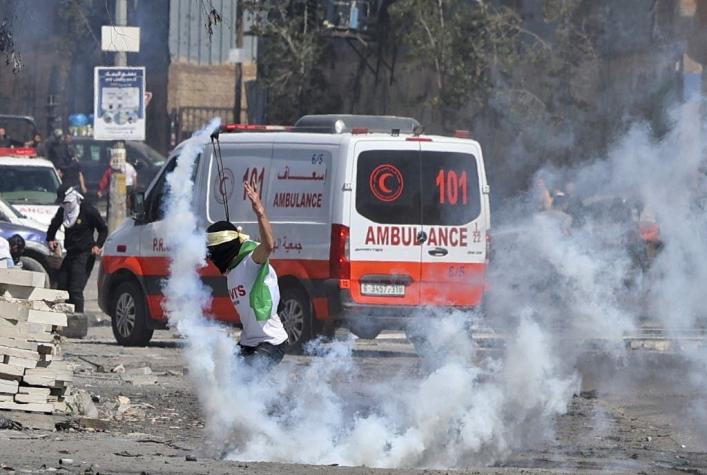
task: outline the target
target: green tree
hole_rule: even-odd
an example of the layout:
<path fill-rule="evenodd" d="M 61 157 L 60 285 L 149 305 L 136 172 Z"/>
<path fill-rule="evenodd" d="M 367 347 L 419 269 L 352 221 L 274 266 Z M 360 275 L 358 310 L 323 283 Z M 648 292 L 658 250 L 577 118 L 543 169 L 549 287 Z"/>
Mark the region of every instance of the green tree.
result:
<path fill-rule="evenodd" d="M 431 71 L 433 76 L 433 90 L 426 92 L 427 100 L 434 113 L 435 121 L 447 128 L 457 121 L 460 110 L 470 105 L 479 110 L 485 103 L 494 84 L 494 73 L 505 69 L 514 64 L 518 56 L 518 43 L 521 32 L 519 15 L 509 8 L 492 6 L 487 2 L 471 2 L 467 0 L 396 0 L 389 8 L 396 39 L 407 48 L 408 58 L 412 58 L 411 67 Z"/>
<path fill-rule="evenodd" d="M 303 114 L 327 112 L 334 106 L 336 99 L 330 94 L 328 82 L 323 70 L 330 59 L 327 41 L 320 35 L 324 12 L 319 2 L 308 0 L 291 0 L 287 1 L 269 0 L 245 0 L 244 5 L 246 11 L 253 19 L 251 32 L 263 38 L 263 48 L 259 53 L 259 75 L 266 85 L 268 93 L 268 120 L 272 123 L 292 123 Z"/>

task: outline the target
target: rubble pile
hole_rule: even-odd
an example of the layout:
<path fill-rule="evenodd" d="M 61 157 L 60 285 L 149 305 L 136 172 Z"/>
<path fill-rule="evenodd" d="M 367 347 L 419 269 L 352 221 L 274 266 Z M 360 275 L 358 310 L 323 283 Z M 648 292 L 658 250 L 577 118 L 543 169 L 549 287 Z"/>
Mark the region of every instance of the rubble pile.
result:
<path fill-rule="evenodd" d="M 44 288 L 45 275 L 41 273 L 14 269 L 0 268 L 0 409 L 50 413 L 56 412 L 63 413 L 67 409 L 64 398 L 68 383 L 73 380 L 73 371 L 62 358 L 57 331 L 67 326 L 67 312 L 73 312 L 73 305 L 63 302 L 69 297 L 67 292 Z"/>

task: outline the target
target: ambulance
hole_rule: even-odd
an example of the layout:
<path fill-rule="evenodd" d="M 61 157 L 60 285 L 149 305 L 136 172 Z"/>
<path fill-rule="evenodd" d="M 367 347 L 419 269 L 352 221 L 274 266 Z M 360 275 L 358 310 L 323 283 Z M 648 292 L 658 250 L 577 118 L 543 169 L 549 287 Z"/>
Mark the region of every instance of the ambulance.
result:
<path fill-rule="evenodd" d="M 323 115 L 302 117 L 293 127 L 242 125 L 224 125 L 219 135 L 222 167 L 211 143 L 203 148 L 194 170 L 194 206 L 204 227 L 225 217 L 225 202 L 231 221 L 257 240 L 259 230 L 241 183 L 250 182 L 258 189 L 271 221 L 276 242 L 270 261 L 278 274 L 281 293 L 279 312 L 294 348 L 320 334 L 331 334 L 336 327 L 345 326 L 361 338 L 374 338 L 383 329 L 403 330 L 418 311 L 477 308 L 484 295 L 490 224 L 489 193 L 481 147 L 462 130 L 449 137 L 425 134 L 415 119 L 384 116 Z M 175 168 L 182 146 L 175 150 L 143 195 L 136 195 L 137 213 L 109 236 L 104 247 L 98 282 L 99 306 L 111 317 L 114 336 L 121 345 L 147 345 L 155 329 L 164 328 L 167 322 L 163 306 L 162 282 L 168 277 L 169 259 L 163 218 L 167 175 Z M 204 282 L 212 289 L 213 301 L 208 313 L 220 321 L 238 324 L 225 279 L 211 263 L 200 271 Z"/>

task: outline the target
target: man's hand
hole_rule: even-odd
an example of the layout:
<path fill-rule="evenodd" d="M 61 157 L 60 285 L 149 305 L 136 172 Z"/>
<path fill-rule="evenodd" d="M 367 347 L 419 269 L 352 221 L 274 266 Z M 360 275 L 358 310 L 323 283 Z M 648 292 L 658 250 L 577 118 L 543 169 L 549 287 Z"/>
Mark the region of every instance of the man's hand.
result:
<path fill-rule="evenodd" d="M 253 211 L 257 216 L 261 216 L 264 214 L 265 210 L 261 202 L 257 189 L 253 186 L 247 182 L 244 182 L 244 187 L 246 195 L 251 202 Z"/>
<path fill-rule="evenodd" d="M 47 242 L 49 248 L 53 253 L 58 247 L 58 243 L 54 240 Z"/>
<path fill-rule="evenodd" d="M 102 249 L 97 246 L 93 246 L 91 250 L 92 255 L 94 256 L 98 256 L 102 253 Z"/>

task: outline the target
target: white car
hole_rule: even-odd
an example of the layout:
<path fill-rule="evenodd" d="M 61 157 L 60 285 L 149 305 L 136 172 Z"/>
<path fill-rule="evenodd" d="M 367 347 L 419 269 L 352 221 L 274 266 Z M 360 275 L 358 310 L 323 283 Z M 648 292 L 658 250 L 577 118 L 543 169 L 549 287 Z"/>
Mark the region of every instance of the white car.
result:
<path fill-rule="evenodd" d="M 46 231 L 58 208 L 56 201 L 56 193 L 61 181 L 52 163 L 48 160 L 41 158 L 30 158 L 6 156 L 0 156 L 0 195 L 23 215 L 41 224 Z"/>

